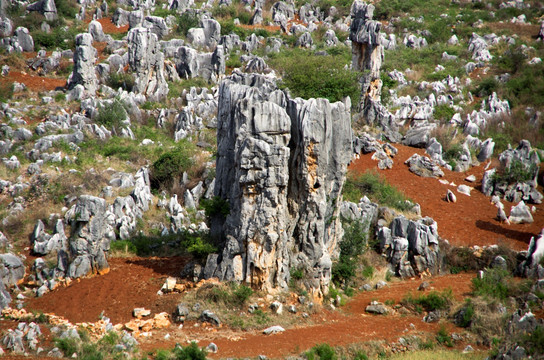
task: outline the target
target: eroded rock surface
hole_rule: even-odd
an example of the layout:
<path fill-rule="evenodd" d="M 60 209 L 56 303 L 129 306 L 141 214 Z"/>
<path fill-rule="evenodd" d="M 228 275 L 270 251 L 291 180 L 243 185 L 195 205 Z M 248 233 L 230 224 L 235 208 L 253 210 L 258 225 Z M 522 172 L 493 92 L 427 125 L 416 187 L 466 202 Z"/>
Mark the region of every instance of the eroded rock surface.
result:
<path fill-rule="evenodd" d="M 223 220 L 212 222 L 212 234 L 223 234 L 219 243 L 221 254 L 210 255 L 203 274 L 207 277 L 216 276 L 223 280 L 243 281 L 255 287 L 269 291 L 287 289 L 291 268 L 303 268 L 308 276 L 307 287 L 316 298 L 327 293 L 331 275 L 330 270 L 342 232 L 338 216 L 342 188 L 348 163 L 352 153 L 349 103 L 336 102 L 332 104 L 326 99 L 290 99 L 284 92 L 277 90 L 273 77 L 235 72 L 232 76 L 222 82 L 219 92 L 218 131 L 218 153 L 215 188 L 215 195 L 230 203 L 230 214 Z"/>

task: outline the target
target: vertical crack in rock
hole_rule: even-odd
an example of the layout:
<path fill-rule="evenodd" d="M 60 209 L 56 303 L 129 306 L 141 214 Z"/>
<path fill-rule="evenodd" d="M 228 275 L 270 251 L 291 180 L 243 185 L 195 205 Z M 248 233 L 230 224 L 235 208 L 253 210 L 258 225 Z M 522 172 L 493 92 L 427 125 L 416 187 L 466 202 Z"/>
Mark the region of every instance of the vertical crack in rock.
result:
<path fill-rule="evenodd" d="M 304 269 L 308 275 L 307 287 L 316 299 L 327 293 L 330 280 L 332 259 L 337 255 L 337 244 L 342 235 L 342 229 L 337 215 L 342 188 L 351 151 L 350 102 L 338 102 L 331 104 L 327 99 L 289 99 L 285 93 L 276 89 L 274 78 L 255 74 L 235 73 L 221 83 L 219 94 L 218 119 L 218 156 L 217 160 L 215 194 L 230 203 L 230 214 L 225 218 L 213 218 L 211 226 L 221 252 L 209 256 L 203 276 L 245 282 L 256 288 L 271 292 L 287 289 L 291 268 Z"/>
<path fill-rule="evenodd" d="M 128 62 L 131 72 L 135 74 L 135 82 L 133 92 L 147 95 L 150 101 L 159 101 L 165 98 L 168 93 L 168 86 L 164 74 L 164 56 L 160 49 L 160 45 L 157 36 L 150 29 L 140 28 L 131 29 L 128 34 Z"/>

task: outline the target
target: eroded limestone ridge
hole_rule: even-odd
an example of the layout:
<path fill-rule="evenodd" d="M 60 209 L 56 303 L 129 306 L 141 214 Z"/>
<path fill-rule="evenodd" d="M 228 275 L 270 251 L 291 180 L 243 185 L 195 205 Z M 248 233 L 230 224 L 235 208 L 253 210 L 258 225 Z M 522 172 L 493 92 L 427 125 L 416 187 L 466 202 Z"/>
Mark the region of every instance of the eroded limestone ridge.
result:
<path fill-rule="evenodd" d="M 380 33 L 382 25 L 379 21 L 373 20 L 374 5 L 360 1 L 356 1 L 352 4 L 351 11 L 351 22 L 349 39 L 352 41 L 352 70 L 362 72 L 361 81 L 361 97 L 359 108 L 363 120 L 366 124 L 378 127 L 382 129 L 386 137 L 391 141 L 398 142 L 401 137 L 398 131 L 398 126 L 394 117 L 381 102 L 382 82 L 380 78 L 380 71 L 384 58 L 384 47 L 382 46 Z"/>
<path fill-rule="evenodd" d="M 292 99 L 284 92 L 276 88 L 274 77 L 236 72 L 221 83 L 219 92 L 218 119 L 218 150 L 215 195 L 230 202 L 229 216 L 212 220 L 212 234 L 217 234 L 220 253 L 208 256 L 204 276 L 243 282 L 253 287 L 271 292 L 287 289 L 291 269 L 304 270 L 307 280 L 306 285 L 311 294 L 318 298 L 327 293 L 331 275 L 331 259 L 337 255 L 337 245 L 343 233 L 338 214 L 343 184 L 352 149 L 352 133 L 350 123 L 350 101 L 331 103 L 325 99 Z"/>

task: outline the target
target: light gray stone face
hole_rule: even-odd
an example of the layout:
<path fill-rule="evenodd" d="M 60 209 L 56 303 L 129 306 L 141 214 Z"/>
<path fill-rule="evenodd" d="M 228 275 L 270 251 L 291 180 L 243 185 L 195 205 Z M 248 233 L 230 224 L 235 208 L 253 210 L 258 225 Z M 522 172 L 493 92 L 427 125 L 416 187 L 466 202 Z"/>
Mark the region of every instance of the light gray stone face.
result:
<path fill-rule="evenodd" d="M 76 36 L 76 48 L 73 59 L 74 63 L 74 67 L 73 72 L 68 81 L 68 89 L 72 90 L 78 85 L 82 85 L 86 93 L 90 95 L 94 95 L 98 87 L 98 80 L 95 71 L 95 65 L 97 53 L 96 49 L 92 46 L 93 38 L 91 34 L 87 33 L 83 33 Z"/>
<path fill-rule="evenodd" d="M 133 92 L 146 95 L 152 101 L 160 101 L 165 98 L 168 93 L 168 86 L 164 74 L 164 56 L 160 50 L 160 46 L 157 36 L 151 30 L 143 28 L 136 28 L 129 31 L 127 40 L 128 42 L 128 63 L 131 71 L 135 76 L 135 82 Z"/>
<path fill-rule="evenodd" d="M 71 230 L 69 244 L 69 264 L 67 270 L 67 276 L 74 278 L 82 277 L 92 273 L 103 273 L 108 271 L 109 267 L 108 263 L 106 259 L 106 254 L 109 249 L 110 240 L 115 237 L 113 230 L 107 220 L 106 203 L 104 199 L 88 195 L 81 195 L 77 202 L 65 215 L 66 219 L 70 222 Z"/>
<path fill-rule="evenodd" d="M 184 46 L 180 46 L 178 50 L 176 60 L 177 61 L 176 68 L 180 77 L 185 79 L 197 77 L 201 77 L 209 81 L 217 82 L 221 76 L 225 73 L 226 65 L 226 61 L 223 46 L 217 46 L 214 52 L 202 53 L 192 48 Z"/>
<path fill-rule="evenodd" d="M 423 274 L 431 274 L 435 275 L 439 273 L 441 269 L 442 263 L 438 240 L 438 229 L 437 224 L 432 218 L 425 218 L 415 221 L 409 220 L 402 216 L 394 219 L 389 228 L 383 227 L 378 229 L 377 236 L 380 241 L 380 250 L 385 255 L 393 270 L 396 274 L 402 277 L 411 277 Z"/>
<path fill-rule="evenodd" d="M 290 99 L 282 92 L 276 89 L 274 78 L 236 72 L 222 83 L 219 90 L 218 131 L 218 156 L 216 169 L 215 194 L 230 203 L 230 213 L 225 220 L 212 222 L 212 234 L 224 234 L 219 243 L 222 253 L 219 257 L 211 256 L 206 267 L 206 272 L 225 280 L 243 281 L 255 287 L 270 291 L 287 289 L 290 267 L 304 268 L 309 276 L 307 287 L 316 298 L 326 293 L 330 279 L 331 259 L 335 257 L 342 230 L 337 216 L 346 169 L 351 155 L 350 105 L 339 102 L 332 104 L 326 99 Z"/>

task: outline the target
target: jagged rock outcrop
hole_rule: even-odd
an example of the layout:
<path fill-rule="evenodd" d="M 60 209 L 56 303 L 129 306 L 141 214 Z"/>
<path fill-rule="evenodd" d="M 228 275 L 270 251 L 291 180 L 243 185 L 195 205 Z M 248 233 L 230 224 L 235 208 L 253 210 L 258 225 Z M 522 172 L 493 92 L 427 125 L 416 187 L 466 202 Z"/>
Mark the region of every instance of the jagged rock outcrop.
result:
<path fill-rule="evenodd" d="M 41 0 L 31 4 L 27 6 L 27 11 L 36 11 L 40 13 L 45 16 L 46 20 L 51 21 L 57 19 L 57 9 L 54 0 Z"/>
<path fill-rule="evenodd" d="M 86 93 L 91 96 L 95 94 L 98 87 L 98 80 L 95 71 L 95 64 L 97 53 L 96 49 L 92 46 L 93 40 L 92 35 L 88 33 L 81 33 L 76 36 L 76 47 L 73 58 L 74 66 L 73 72 L 68 80 L 67 85 L 70 90 L 74 89 L 77 85 L 81 85 Z"/>
<path fill-rule="evenodd" d="M 133 92 L 146 95 L 152 101 L 160 101 L 164 99 L 168 93 L 169 89 L 164 74 L 164 56 L 160 50 L 160 45 L 157 36 L 150 29 L 142 28 L 135 28 L 130 30 L 127 37 L 128 47 L 128 62 L 130 70 L 135 76 L 135 83 L 133 88 Z"/>
<path fill-rule="evenodd" d="M 544 279 L 544 266 L 541 264 L 544 257 L 544 227 L 539 235 L 535 237 L 531 237 L 528 249 L 525 255 L 525 259 L 521 262 L 519 266 L 518 271 L 522 276 L 529 277 L 534 277 L 538 279 Z"/>
<path fill-rule="evenodd" d="M 396 274 L 402 277 L 412 277 L 417 275 L 430 274 L 435 275 L 440 272 L 442 265 L 442 259 L 439 247 L 439 239 L 437 223 L 433 219 L 428 217 L 415 221 L 409 220 L 402 216 L 399 216 L 392 221 L 390 227 L 382 227 L 377 230 L 377 237 L 380 242 L 380 251 L 385 255 L 393 270 Z"/>
<path fill-rule="evenodd" d="M 400 141 L 400 135 L 394 117 L 381 103 L 381 98 L 382 82 L 380 78 L 380 70 L 384 57 L 384 50 L 381 44 L 381 40 L 380 32 L 382 24 L 378 21 L 372 20 L 374 9 L 374 5 L 359 1 L 355 1 L 352 5 L 351 10 L 351 22 L 349 39 L 351 40 L 352 50 L 352 69 L 363 73 L 361 80 L 361 101 L 359 105 L 363 119 L 366 124 L 377 126 L 383 130 L 387 138 L 392 141 Z"/>
<path fill-rule="evenodd" d="M 180 46 L 178 50 L 176 58 L 177 61 L 176 68 L 180 77 L 186 79 L 188 78 L 201 77 L 209 81 L 217 82 L 220 77 L 225 74 L 226 65 L 226 61 L 223 46 L 217 46 L 214 52 L 202 53 L 192 48 L 184 46 Z"/>
<path fill-rule="evenodd" d="M 538 190 L 538 177 L 540 166 L 540 157 L 527 140 L 522 140 L 516 149 L 507 149 L 499 155 L 500 165 L 498 169 L 492 169 L 485 172 L 482 182 L 482 192 L 487 196 L 497 195 L 502 196 L 508 201 L 513 202 L 541 203 L 544 197 Z"/>
<path fill-rule="evenodd" d="M 66 270 L 66 276 L 73 278 L 77 278 L 85 276 L 92 273 L 107 273 L 109 270 L 109 265 L 106 258 L 106 254 L 109 250 L 110 241 L 115 239 L 115 234 L 112 227 L 108 221 L 106 210 L 106 202 L 104 199 L 88 195 L 82 195 L 78 199 L 76 204 L 69 209 L 65 215 L 65 219 L 70 223 L 71 227 L 68 256 L 68 260 L 69 264 Z"/>
<path fill-rule="evenodd" d="M 290 99 L 284 92 L 277 90 L 274 77 L 253 74 L 235 73 L 222 82 L 219 90 L 218 123 L 218 154 L 216 170 L 215 195 L 229 202 L 231 211 L 226 218 L 212 221 L 212 234 L 221 234 L 218 245 L 222 253 L 209 256 L 203 276 L 246 282 L 257 288 L 269 291 L 287 289 L 291 268 L 303 268 L 307 275 L 306 287 L 316 299 L 327 293 L 331 275 L 330 271 L 342 233 L 338 215 L 342 188 L 351 153 L 350 103 L 337 102 L 332 104 L 326 99 Z"/>

